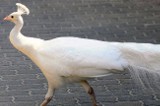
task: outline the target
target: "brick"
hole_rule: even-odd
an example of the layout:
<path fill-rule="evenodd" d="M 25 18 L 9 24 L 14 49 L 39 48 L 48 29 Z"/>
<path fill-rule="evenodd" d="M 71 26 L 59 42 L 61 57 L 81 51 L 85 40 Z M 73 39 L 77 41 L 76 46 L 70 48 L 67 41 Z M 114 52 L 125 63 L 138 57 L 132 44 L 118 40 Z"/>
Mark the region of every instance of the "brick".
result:
<path fill-rule="evenodd" d="M 97 97 L 97 100 L 100 100 L 100 102 L 116 102 L 117 101 L 117 97 L 113 96 L 108 96 L 104 97 L 106 96 L 100 96 L 102 97 Z"/>
<path fill-rule="evenodd" d="M 33 70 L 35 69 L 19 69 L 15 71 L 18 72 L 16 73 L 20 75 L 23 74 L 21 75 L 26 74 L 24 75 L 29 74 L 39 74 L 40 72 L 40 70 L 38 69 Z"/>
<path fill-rule="evenodd" d="M 0 105 L 1 106 L 11 106 L 9 105 L 13 103 L 11 102 L 7 102 L 9 103 L 5 102 L 1 102 Z"/>
<path fill-rule="evenodd" d="M 8 88 L 9 86 L 8 90 L 18 90 L 16 91 L 20 90 L 25 91 L 26 90 L 39 89 L 44 89 L 43 85 L 38 84 L 36 85 L 17 85 L 19 86 L 13 85 L 9 85 Z"/>
<path fill-rule="evenodd" d="M 11 85 L 22 85 L 22 81 L 18 80 L 14 81 L 16 80 L 6 80 L 4 81 L 0 81 L 1 85 L 0 83 L 0 86 Z"/>
<path fill-rule="evenodd" d="M 26 102 L 21 102 L 11 103 L 7 106 L 35 106 L 36 103 L 28 101 Z M 4 106 L 5 106 L 5 105 L 4 104 Z"/>
<path fill-rule="evenodd" d="M 12 101 L 12 97 L 5 96 L 1 96 L 0 98 L 0 102 L 7 102 Z"/>
<path fill-rule="evenodd" d="M 123 102 L 109 103 L 105 103 L 102 105 L 109 106 L 143 106 L 143 103 L 138 101 L 137 102 L 131 101 L 126 101 L 128 102 Z"/>
<path fill-rule="evenodd" d="M 119 96 L 118 99 L 120 101 L 135 101 L 144 99 L 147 100 L 152 100 L 153 98 L 153 96 L 151 95 L 140 95 L 130 96 L 126 95 L 124 96 Z"/>
<path fill-rule="evenodd" d="M 27 80 L 23 80 L 23 84 L 25 85 L 32 84 L 41 84 L 46 83 L 46 79 L 31 79 L 33 80 L 29 79 Z"/>
<path fill-rule="evenodd" d="M 30 91 L 31 95 L 44 95 L 48 92 L 47 91 L 46 89 L 33 89 L 31 90 Z"/>
<path fill-rule="evenodd" d="M 26 74 L 28 75 L 23 74 L 20 74 L 16 75 L 6 75 L 2 76 L 2 80 L 16 80 L 29 79 L 36 79 L 36 75 L 34 74 Z"/>
<path fill-rule="evenodd" d="M 0 70 L 0 72 L 2 76 L 5 75 L 15 75 L 16 74 L 16 70 Z"/>
<path fill-rule="evenodd" d="M 40 96 L 14 96 L 15 100 L 14 98 L 14 101 L 20 101 L 18 102 L 22 101 L 26 101 L 24 102 L 28 101 L 30 102 L 31 101 L 35 101 L 40 99 L 44 99 Z"/>
<path fill-rule="evenodd" d="M 16 90 L 14 91 L 6 90 L 8 91 L 3 92 L 3 94 L 0 94 L 2 96 L 29 96 L 29 91 Z"/>
<path fill-rule="evenodd" d="M 114 90 L 110 89 L 109 91 L 111 91 L 109 93 L 116 96 L 117 95 L 122 95 L 131 96 L 130 93 L 130 91 L 128 90 L 122 89 L 118 90 Z"/>
<path fill-rule="evenodd" d="M 159 106 L 160 105 L 160 101 L 154 100 L 144 100 L 144 105 L 147 106 Z"/>

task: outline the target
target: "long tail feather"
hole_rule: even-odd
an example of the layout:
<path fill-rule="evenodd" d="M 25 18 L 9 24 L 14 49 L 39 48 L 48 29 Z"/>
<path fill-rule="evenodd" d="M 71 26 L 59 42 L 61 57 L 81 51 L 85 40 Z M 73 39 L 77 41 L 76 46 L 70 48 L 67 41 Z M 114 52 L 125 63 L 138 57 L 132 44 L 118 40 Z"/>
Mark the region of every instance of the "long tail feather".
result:
<path fill-rule="evenodd" d="M 153 91 L 158 90 L 160 90 L 160 82 L 159 84 L 160 78 L 160 72 L 156 71 L 151 71 L 150 69 L 148 70 L 143 68 L 139 68 L 131 66 L 130 66 L 126 69 L 128 69 L 130 73 L 132 78 L 139 87 L 145 90 L 145 89 L 149 89 Z"/>

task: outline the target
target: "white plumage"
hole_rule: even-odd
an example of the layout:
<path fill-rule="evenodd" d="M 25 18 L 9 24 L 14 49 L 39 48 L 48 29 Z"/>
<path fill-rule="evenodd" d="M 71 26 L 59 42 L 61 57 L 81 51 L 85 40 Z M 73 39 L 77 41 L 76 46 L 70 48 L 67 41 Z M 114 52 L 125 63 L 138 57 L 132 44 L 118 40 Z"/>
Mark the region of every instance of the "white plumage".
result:
<path fill-rule="evenodd" d="M 38 38 L 26 37 L 21 33 L 21 29 L 23 26 L 23 21 L 22 14 L 29 14 L 29 9 L 25 6 L 19 3 L 17 3 L 18 8 L 17 12 L 14 12 L 5 18 L 3 20 L 8 20 L 15 23 L 15 27 L 12 30 L 10 34 L 10 40 L 14 47 L 26 55 L 40 68 L 42 72 L 45 76 L 48 82 L 48 91 L 46 95 L 45 99 L 41 105 L 41 106 L 45 106 L 48 104 L 52 97 L 55 89 L 67 82 L 77 81 L 81 83 L 85 89 L 90 95 L 94 106 L 96 106 L 96 101 L 93 90 L 86 80 L 88 78 L 105 76 L 121 71 L 130 66 L 135 67 L 142 69 L 151 70 L 158 73 L 160 67 L 159 62 L 160 64 L 160 45 L 141 43 L 130 43 L 108 42 L 81 38 L 73 37 L 61 37 L 50 40 L 43 40 Z"/>

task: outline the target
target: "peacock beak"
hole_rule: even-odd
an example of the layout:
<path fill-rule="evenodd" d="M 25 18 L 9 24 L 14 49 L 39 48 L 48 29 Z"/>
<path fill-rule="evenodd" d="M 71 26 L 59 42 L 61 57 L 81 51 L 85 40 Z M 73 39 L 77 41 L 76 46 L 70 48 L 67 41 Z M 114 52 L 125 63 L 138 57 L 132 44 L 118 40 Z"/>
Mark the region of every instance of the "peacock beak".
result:
<path fill-rule="evenodd" d="M 7 16 L 2 20 L 6 21 L 10 21 L 11 19 L 11 18 Z"/>

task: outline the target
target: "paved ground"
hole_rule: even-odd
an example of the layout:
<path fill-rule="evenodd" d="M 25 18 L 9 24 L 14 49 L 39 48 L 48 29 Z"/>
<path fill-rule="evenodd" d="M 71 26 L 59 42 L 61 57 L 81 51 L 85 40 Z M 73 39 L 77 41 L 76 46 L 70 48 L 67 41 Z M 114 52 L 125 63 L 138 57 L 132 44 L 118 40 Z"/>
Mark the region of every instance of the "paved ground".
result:
<path fill-rule="evenodd" d="M 15 3 L 19 2 L 23 3 L 29 7 L 31 12 L 30 16 L 24 16 L 25 24 L 23 29 L 23 33 L 27 36 L 39 37 L 45 39 L 49 39 L 54 38 L 60 36 L 74 36 L 85 37 L 95 39 L 105 40 L 112 41 L 122 41 L 143 42 L 160 43 L 160 0 L 0 0 L 0 19 L 1 19 L 10 13 L 16 10 Z M 47 89 L 47 84 L 45 79 L 38 68 L 25 56 L 13 48 L 9 41 L 8 37 L 9 33 L 13 26 L 13 24 L 6 22 L 1 21 L 0 30 L 0 106 L 39 106 L 39 104 L 43 99 Z M 160 106 L 160 93 L 158 92 L 152 93 L 148 91 L 138 90 L 138 86 L 134 85 L 133 81 L 130 77 L 130 74 L 126 71 L 125 73 L 112 75 L 112 76 L 102 78 L 98 78 L 90 81 L 91 85 L 94 87 L 97 97 L 100 106 Z M 56 91 L 54 98 L 48 106 L 91 106 L 90 100 L 88 96 L 80 85 L 76 84 L 67 85 L 60 89 Z"/>

